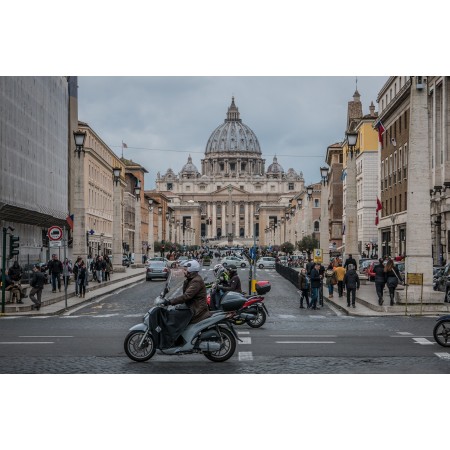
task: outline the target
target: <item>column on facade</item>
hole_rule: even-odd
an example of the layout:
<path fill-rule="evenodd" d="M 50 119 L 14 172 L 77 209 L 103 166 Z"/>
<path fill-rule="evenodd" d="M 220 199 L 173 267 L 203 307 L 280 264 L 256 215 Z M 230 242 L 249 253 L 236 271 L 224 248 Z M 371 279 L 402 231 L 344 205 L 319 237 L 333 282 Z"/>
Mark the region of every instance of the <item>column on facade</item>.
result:
<path fill-rule="evenodd" d="M 222 202 L 221 205 L 221 220 L 222 236 L 226 236 L 227 231 L 226 228 L 226 202 Z"/>
<path fill-rule="evenodd" d="M 255 216 L 254 218 L 255 212 L 255 205 L 252 201 L 252 203 L 250 203 L 250 207 L 249 226 L 250 230 L 249 231 L 249 237 L 253 237 L 255 230 L 254 224 L 255 220 Z"/>
<path fill-rule="evenodd" d="M 122 255 L 123 251 L 122 247 L 123 237 L 122 233 L 123 233 L 122 221 L 123 211 L 122 213 L 123 206 L 122 197 L 123 187 L 119 178 L 118 183 L 114 182 L 113 189 L 113 227 L 112 234 L 113 232 L 112 242 L 113 266 L 115 272 L 121 272 L 125 270 L 124 266 L 122 266 Z"/>
<path fill-rule="evenodd" d="M 235 236 L 238 237 L 240 236 L 240 206 L 239 202 L 236 202 L 235 205 L 235 222 L 234 220 L 235 226 Z"/>
<path fill-rule="evenodd" d="M 249 205 L 247 201 L 245 204 L 244 211 L 245 209 L 244 218 L 245 218 L 244 223 L 244 232 L 245 238 L 249 238 L 251 236 L 250 231 L 250 224 L 249 209 Z"/>
<path fill-rule="evenodd" d="M 153 206 L 149 206 L 149 215 L 148 244 L 149 248 L 150 248 L 148 256 L 150 257 L 154 252 L 154 225 L 153 210 Z"/>
<path fill-rule="evenodd" d="M 217 221 L 216 208 L 216 204 L 214 203 L 211 204 L 212 214 L 212 232 L 211 237 L 213 238 L 217 236 Z"/>
<path fill-rule="evenodd" d="M 142 249 L 141 226 L 141 204 L 140 197 L 138 197 L 135 206 L 135 228 L 134 247 L 134 251 L 135 257 L 134 259 L 136 264 L 142 263 Z"/>
<path fill-rule="evenodd" d="M 73 244 L 74 260 L 79 256 L 86 262 L 87 260 L 87 251 L 86 234 L 87 230 L 86 223 L 85 192 L 84 168 L 85 162 L 85 157 L 83 153 L 80 157 L 75 156 L 73 160 L 74 172 L 74 181 L 73 185 L 74 193 L 74 213 Z"/>
<path fill-rule="evenodd" d="M 350 151 L 347 155 L 346 195 L 346 213 L 345 236 L 345 254 L 346 258 L 351 253 L 359 264 L 358 238 L 357 219 L 357 197 L 356 174 L 356 155 L 350 156 Z"/>

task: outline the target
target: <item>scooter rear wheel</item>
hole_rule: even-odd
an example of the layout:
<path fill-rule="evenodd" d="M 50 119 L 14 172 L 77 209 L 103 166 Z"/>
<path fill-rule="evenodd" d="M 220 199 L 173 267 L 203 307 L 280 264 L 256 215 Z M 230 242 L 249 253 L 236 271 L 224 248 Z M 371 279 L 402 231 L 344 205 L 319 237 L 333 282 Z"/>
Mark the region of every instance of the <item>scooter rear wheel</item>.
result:
<path fill-rule="evenodd" d="M 450 347 L 450 321 L 446 320 L 439 322 L 434 326 L 433 333 L 434 338 L 438 344 L 444 347 Z"/>
<path fill-rule="evenodd" d="M 236 340 L 233 334 L 229 330 L 219 327 L 219 331 L 222 339 L 222 345 L 220 350 L 213 352 L 204 353 L 204 356 L 208 359 L 214 362 L 223 362 L 227 360 L 232 357 L 235 351 L 236 347 Z"/>
<path fill-rule="evenodd" d="M 264 309 L 260 308 L 259 307 L 257 316 L 256 318 L 252 320 L 248 320 L 248 325 L 253 328 L 258 328 L 262 326 L 265 322 L 267 317 L 265 312 Z"/>
<path fill-rule="evenodd" d="M 149 360 L 154 354 L 156 350 L 153 338 L 149 333 L 141 347 L 140 343 L 145 333 L 139 330 L 135 330 L 130 332 L 125 339 L 124 344 L 124 348 L 125 352 L 129 358 L 137 362 L 143 362 Z"/>

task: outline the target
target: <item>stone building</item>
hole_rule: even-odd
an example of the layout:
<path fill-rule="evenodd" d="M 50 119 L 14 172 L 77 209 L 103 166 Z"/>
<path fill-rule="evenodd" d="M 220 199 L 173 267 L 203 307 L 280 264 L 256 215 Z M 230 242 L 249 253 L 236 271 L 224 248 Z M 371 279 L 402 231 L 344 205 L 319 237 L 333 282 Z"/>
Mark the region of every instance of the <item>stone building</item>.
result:
<path fill-rule="evenodd" d="M 170 167 L 163 176 L 158 173 L 156 183 L 156 191 L 164 193 L 170 200 L 170 206 L 173 211 L 173 219 L 176 227 L 175 234 L 181 237 L 188 227 L 193 235 L 193 244 L 200 245 L 204 240 L 219 245 L 253 245 L 255 235 L 261 245 L 267 245 L 264 230 L 271 225 L 281 223 L 289 206 L 289 202 L 296 193 L 304 189 L 304 178 L 291 168 L 286 173 L 275 155 L 272 162 L 266 170 L 259 141 L 256 135 L 247 125 L 243 123 L 233 97 L 225 119 L 212 133 L 206 143 L 205 156 L 201 161 L 201 173 L 190 157 L 177 175 Z"/>
<path fill-rule="evenodd" d="M 22 264 L 29 262 L 45 261 L 49 258 L 47 231 L 50 226 L 55 225 L 69 228 L 66 220 L 69 211 L 68 200 L 69 193 L 68 140 L 73 139 L 69 132 L 69 77 L 55 77 L 15 76 L 13 77 L 0 77 L 0 219 L 4 227 L 12 226 L 14 235 L 21 237 L 18 260 Z"/>

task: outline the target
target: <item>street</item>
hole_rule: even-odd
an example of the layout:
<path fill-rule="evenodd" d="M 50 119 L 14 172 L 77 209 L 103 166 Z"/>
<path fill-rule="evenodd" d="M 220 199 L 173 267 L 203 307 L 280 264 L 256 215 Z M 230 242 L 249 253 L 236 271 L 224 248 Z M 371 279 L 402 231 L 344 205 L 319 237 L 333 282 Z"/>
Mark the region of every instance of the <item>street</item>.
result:
<path fill-rule="evenodd" d="M 123 340 L 131 326 L 141 321 L 144 314 L 164 285 L 164 281 L 142 282 L 99 299 L 85 306 L 79 306 L 59 316 L 25 317 L 4 317 L 0 319 L 0 372 L 4 374 L 19 373 L 40 373 L 183 374 L 254 374 L 261 373 L 284 374 L 335 373 L 355 374 L 400 373 L 433 374 L 450 373 L 450 353 L 433 341 L 432 333 L 435 317 L 360 317 L 348 316 L 327 305 L 316 311 L 299 308 L 297 289 L 273 270 L 259 271 L 258 278 L 270 280 L 272 287 L 265 301 L 270 314 L 265 325 L 259 329 L 253 329 L 245 325 L 237 326 L 236 330 L 241 340 L 232 359 L 224 363 L 212 363 L 201 355 L 188 355 L 173 357 L 157 354 L 147 363 L 135 363 L 127 358 L 123 349 Z M 181 284 L 182 279 L 179 273 L 172 280 L 172 296 Z M 244 287 L 248 279 L 248 269 L 239 271 Z M 208 268 L 201 275 L 210 273 Z"/>

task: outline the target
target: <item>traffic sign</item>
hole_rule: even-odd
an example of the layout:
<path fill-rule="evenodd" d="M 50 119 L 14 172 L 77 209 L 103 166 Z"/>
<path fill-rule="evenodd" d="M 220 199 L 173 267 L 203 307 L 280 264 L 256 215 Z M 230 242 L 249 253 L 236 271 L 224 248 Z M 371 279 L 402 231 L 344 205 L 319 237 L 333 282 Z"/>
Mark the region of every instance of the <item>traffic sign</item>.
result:
<path fill-rule="evenodd" d="M 62 246 L 61 244 L 61 240 L 57 241 L 50 241 L 49 243 L 49 247 L 52 248 L 56 247 L 60 247 Z"/>
<path fill-rule="evenodd" d="M 54 241 L 58 241 L 62 239 L 63 235 L 63 230 L 58 226 L 52 226 L 48 229 L 48 233 L 47 233 L 49 240 Z"/>
<path fill-rule="evenodd" d="M 314 258 L 313 258 L 315 263 L 323 263 L 323 258 L 322 249 L 314 249 Z"/>

